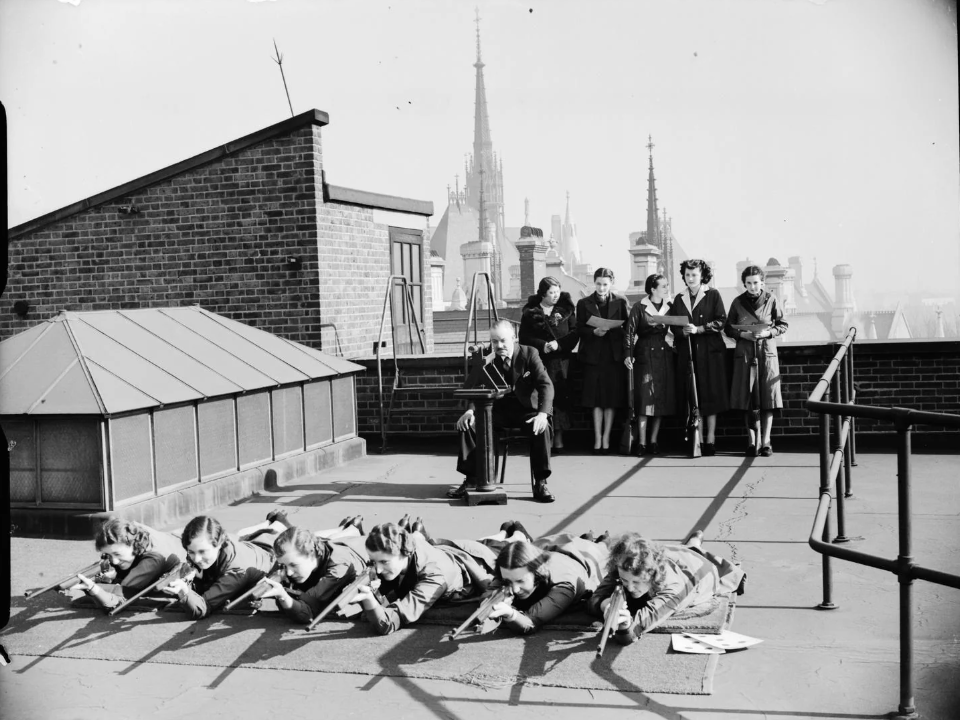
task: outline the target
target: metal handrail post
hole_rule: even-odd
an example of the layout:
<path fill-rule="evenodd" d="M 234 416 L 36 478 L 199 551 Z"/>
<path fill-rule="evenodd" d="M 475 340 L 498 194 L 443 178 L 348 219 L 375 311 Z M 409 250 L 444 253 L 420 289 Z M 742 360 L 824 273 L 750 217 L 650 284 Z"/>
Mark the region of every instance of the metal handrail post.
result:
<path fill-rule="evenodd" d="M 904 423 L 898 425 L 898 507 L 899 539 L 898 572 L 900 587 L 900 678 L 901 682 L 899 712 L 899 718 L 916 718 L 913 676 L 913 643 L 912 598 L 913 572 L 910 462 L 911 458 L 911 425 Z"/>
<path fill-rule="evenodd" d="M 837 535 L 832 542 L 843 543 L 850 541 L 845 532 L 845 509 L 844 505 L 845 489 L 845 463 L 840 462 L 836 476 L 835 487 L 837 527 Z M 837 414 L 833 417 L 834 429 L 834 452 L 839 451 L 845 455 L 843 432 L 843 415 Z M 831 382 L 832 387 L 831 392 L 838 402 L 843 402 L 841 391 L 844 384 L 841 374 L 843 367 L 843 363 L 841 363 Z"/>
<path fill-rule="evenodd" d="M 821 413 L 819 422 L 820 442 L 820 495 L 830 494 L 830 416 L 826 413 Z M 832 579 L 830 563 L 830 556 L 822 554 L 822 589 L 823 597 L 822 601 L 817 607 L 824 610 L 831 610 L 837 607 L 832 601 Z M 828 506 L 821 539 L 825 543 L 830 543 L 830 531 L 829 510 Z M 823 395 L 828 395 L 828 389 Z"/>
<path fill-rule="evenodd" d="M 844 418 L 848 425 L 848 438 L 844 450 L 844 473 L 845 477 L 844 498 L 852 498 L 852 488 L 851 468 L 853 464 L 854 418 L 848 414 Z M 843 386 L 844 394 L 841 402 L 848 405 L 853 405 L 853 373 L 852 352 L 853 344 L 851 343 L 846 359 L 844 381 Z"/>
<path fill-rule="evenodd" d="M 854 374 L 853 343 L 851 343 L 848 349 L 847 361 L 849 370 L 847 375 L 848 391 L 848 401 L 852 404 L 856 403 L 855 379 Z M 850 465 L 856 466 L 856 434 L 855 430 L 856 418 L 851 415 L 850 436 L 849 445 Z M 850 490 L 850 480 L 848 472 L 847 481 L 847 491 L 852 494 Z"/>

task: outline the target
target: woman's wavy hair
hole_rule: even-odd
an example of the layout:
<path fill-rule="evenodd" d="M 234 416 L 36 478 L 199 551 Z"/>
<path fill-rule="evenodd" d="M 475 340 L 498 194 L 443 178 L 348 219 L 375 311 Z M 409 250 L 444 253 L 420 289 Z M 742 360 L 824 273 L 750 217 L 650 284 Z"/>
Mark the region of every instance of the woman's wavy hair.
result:
<path fill-rule="evenodd" d="M 548 558 L 547 554 L 534 544 L 524 541 L 516 541 L 508 544 L 503 547 L 498 555 L 494 574 L 497 579 L 502 579 L 501 570 L 524 569 L 534 574 L 538 583 L 546 579 L 545 564 Z"/>
<path fill-rule="evenodd" d="M 645 539 L 635 532 L 628 532 L 614 539 L 609 543 L 610 551 L 607 567 L 607 572 L 612 573 L 623 570 L 632 574 L 648 576 L 654 593 L 659 591 L 665 575 L 665 556 L 663 546 L 653 541 Z"/>
<path fill-rule="evenodd" d="M 661 280 L 665 279 L 665 276 L 661 274 L 656 273 L 647 277 L 645 284 L 645 293 L 649 296 L 651 295 L 653 290 L 657 287 L 660 281 Z"/>
<path fill-rule="evenodd" d="M 124 520 L 115 516 L 104 523 L 95 536 L 95 544 L 98 551 L 109 545 L 121 544 L 131 546 L 135 556 L 139 556 L 148 551 L 152 548 L 152 540 L 148 528 L 138 522 Z"/>
<path fill-rule="evenodd" d="M 708 284 L 712 279 L 712 272 L 709 266 L 705 260 L 697 259 L 687 259 L 682 262 L 680 266 L 681 277 L 686 270 L 700 269 L 701 273 L 701 281 L 704 285 Z"/>
<path fill-rule="evenodd" d="M 368 552 L 381 552 L 408 557 L 413 553 L 414 549 L 411 535 L 394 523 L 383 523 L 372 528 L 365 541 L 365 546 Z"/>
<path fill-rule="evenodd" d="M 214 547 L 219 546 L 226 538 L 226 533 L 220 522 L 214 518 L 207 516 L 197 516 L 190 521 L 184 529 L 181 538 L 181 542 L 184 549 L 187 549 L 190 543 L 197 538 L 201 536 L 206 536 Z"/>
<path fill-rule="evenodd" d="M 603 267 L 598 267 L 594 273 L 593 277 L 594 281 L 602 277 L 609 278 L 612 284 L 615 282 L 615 278 L 614 273 L 611 269 Z"/>
<path fill-rule="evenodd" d="M 552 276 L 546 276 L 541 279 L 538 285 L 536 294 L 540 302 L 550 289 L 552 287 L 562 288 L 559 280 Z"/>
<path fill-rule="evenodd" d="M 759 276 L 761 280 L 765 280 L 765 273 L 763 269 L 755 265 L 751 265 L 743 269 L 741 276 L 741 281 L 744 285 L 747 278 L 754 275 Z"/>
<path fill-rule="evenodd" d="M 289 527 L 276 538 L 273 546 L 275 557 L 279 558 L 291 548 L 301 555 L 315 558 L 318 562 L 326 556 L 328 545 L 326 540 L 317 536 L 309 530 L 297 527 Z"/>

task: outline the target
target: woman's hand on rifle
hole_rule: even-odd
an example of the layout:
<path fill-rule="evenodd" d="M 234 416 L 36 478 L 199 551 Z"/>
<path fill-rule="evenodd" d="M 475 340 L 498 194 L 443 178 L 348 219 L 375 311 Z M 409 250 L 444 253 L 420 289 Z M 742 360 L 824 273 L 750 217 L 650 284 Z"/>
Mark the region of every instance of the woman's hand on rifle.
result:
<path fill-rule="evenodd" d="M 634 365 L 634 361 L 633 357 L 627 357 L 625 358 L 624 359 L 624 364 L 627 368 L 628 370 L 632 370 Z"/>
<path fill-rule="evenodd" d="M 621 606 L 615 624 L 618 631 L 625 631 L 632 625 L 632 618 L 625 602 Z M 611 598 L 607 598 L 600 604 L 601 613 L 605 616 L 610 603 L 612 600 L 612 596 Z"/>
<path fill-rule="evenodd" d="M 544 354 L 557 351 L 559 348 L 559 344 L 557 340 L 553 340 L 548 342 L 544 344 Z"/>
<path fill-rule="evenodd" d="M 276 602 L 284 609 L 290 609 L 293 604 L 293 598 L 288 594 L 286 589 L 278 582 L 268 577 L 264 577 L 261 581 L 269 587 L 260 597 L 263 598 L 275 598 Z"/>
<path fill-rule="evenodd" d="M 509 621 L 515 618 L 517 611 L 510 602 L 500 602 L 495 604 L 488 618 L 493 620 L 502 618 Z"/>
<path fill-rule="evenodd" d="M 355 595 L 349 601 L 350 604 L 358 603 L 365 609 L 369 609 L 380 605 L 370 585 L 363 585 L 358 588 Z"/>

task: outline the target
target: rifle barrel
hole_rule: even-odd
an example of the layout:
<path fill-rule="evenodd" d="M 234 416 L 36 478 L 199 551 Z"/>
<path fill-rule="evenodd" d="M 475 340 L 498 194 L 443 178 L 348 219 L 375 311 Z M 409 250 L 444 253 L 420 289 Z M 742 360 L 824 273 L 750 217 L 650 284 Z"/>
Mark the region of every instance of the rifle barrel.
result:
<path fill-rule="evenodd" d="M 136 600 L 159 587 L 165 581 L 171 579 L 174 574 L 177 574 L 182 564 L 182 562 L 178 556 L 171 554 L 167 559 L 164 566 L 165 570 L 158 579 L 126 600 L 109 611 L 107 615 L 112 617 L 128 606 Z"/>
<path fill-rule="evenodd" d="M 314 618 L 307 627 L 305 631 L 309 632 L 336 608 L 341 606 L 354 595 L 357 590 L 361 587 L 372 582 L 374 575 L 372 566 L 365 572 L 360 575 L 349 585 Z"/>
<path fill-rule="evenodd" d="M 489 616 L 495 605 L 508 599 L 511 595 L 506 588 L 502 588 L 493 595 L 481 602 L 480 606 L 459 626 L 453 631 L 444 636 L 443 640 L 455 640 L 468 629 L 472 624 L 484 622 Z"/>
<path fill-rule="evenodd" d="M 265 580 L 270 579 L 279 582 L 282 576 L 282 571 L 275 569 L 259 580 L 250 588 L 242 594 L 228 603 L 224 608 L 225 612 L 231 610 L 245 600 L 249 598 L 256 600 L 261 598 L 269 589 L 269 585 Z"/>
<path fill-rule="evenodd" d="M 67 589 L 71 587 L 79 582 L 76 576 L 81 574 L 87 576 L 100 569 L 102 560 L 99 560 L 75 572 L 63 579 L 57 582 L 32 592 L 25 592 L 26 599 L 31 599 L 41 594 L 58 588 Z"/>
<path fill-rule="evenodd" d="M 604 622 L 597 651 L 597 658 L 602 656 L 607 642 L 613 631 L 614 626 L 624 600 L 623 590 L 622 585 L 618 585 L 613 593 L 604 618 Z"/>

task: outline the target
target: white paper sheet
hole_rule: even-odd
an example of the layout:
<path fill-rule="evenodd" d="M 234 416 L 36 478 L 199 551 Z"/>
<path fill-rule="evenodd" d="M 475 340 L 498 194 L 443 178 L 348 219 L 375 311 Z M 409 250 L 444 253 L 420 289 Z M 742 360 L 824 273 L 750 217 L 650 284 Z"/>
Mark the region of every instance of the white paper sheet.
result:
<path fill-rule="evenodd" d="M 706 644 L 683 634 L 672 634 L 672 644 L 673 650 L 677 652 L 699 654 L 724 654 L 725 650 L 719 649 Z"/>
<path fill-rule="evenodd" d="M 760 639 L 754 638 L 733 632 L 728 630 L 725 630 L 718 634 L 703 634 L 683 633 L 689 638 L 717 649 L 728 650 L 738 650 L 748 648 L 763 641 Z"/>

